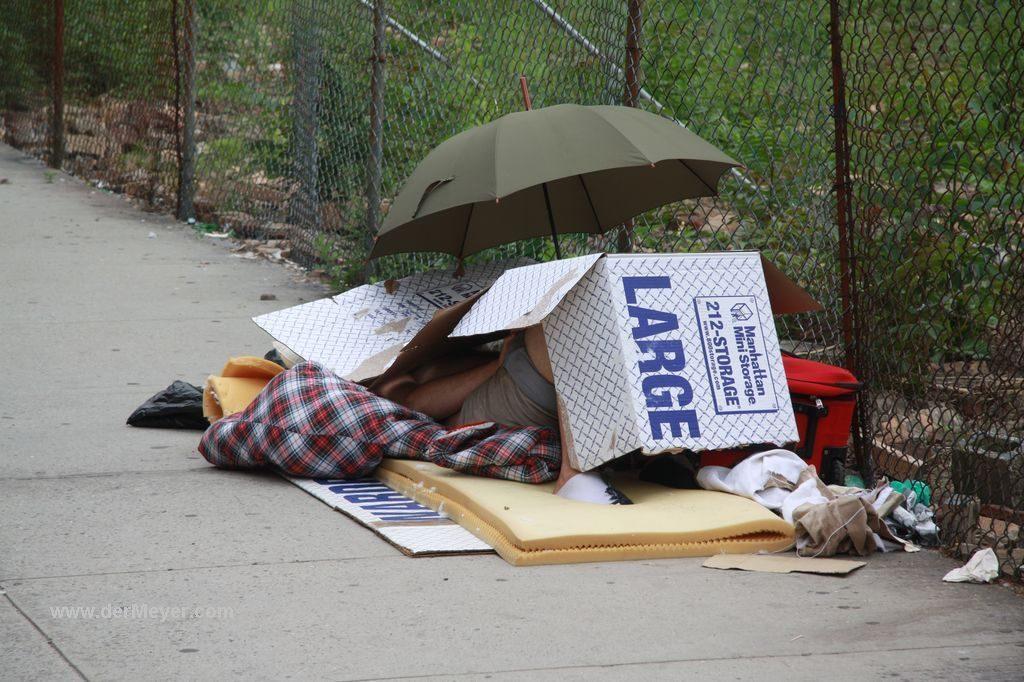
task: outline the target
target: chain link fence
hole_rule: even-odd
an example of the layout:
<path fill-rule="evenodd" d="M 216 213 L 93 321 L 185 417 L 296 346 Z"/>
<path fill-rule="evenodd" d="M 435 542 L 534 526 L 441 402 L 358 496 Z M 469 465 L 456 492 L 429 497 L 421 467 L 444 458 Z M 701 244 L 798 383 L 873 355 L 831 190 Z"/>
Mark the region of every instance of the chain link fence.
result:
<path fill-rule="evenodd" d="M 861 346 L 858 363 L 871 388 L 864 406 L 862 428 L 879 471 L 894 477 L 923 479 L 931 483 L 946 542 L 962 556 L 983 545 L 994 548 L 1005 572 L 1020 578 L 1024 549 L 1018 533 L 1024 515 L 1024 208 L 1024 7 L 1019 2 L 999 1 L 967 5 L 947 0 L 875 2 L 847 2 L 844 18 L 851 184 Z"/>
<path fill-rule="evenodd" d="M 779 320 L 780 334 L 797 354 L 852 367 L 867 383 L 856 431 L 858 466 L 894 478 L 922 478 L 932 486 L 948 548 L 962 556 L 982 545 L 997 549 L 1005 573 L 1020 579 L 1024 550 L 1017 537 L 1024 513 L 1024 281 L 1024 174 L 1022 114 L 1024 71 L 1024 10 L 1014 0 L 991 0 L 966 8 L 951 0 L 711 0 L 61 0 L 34 3 L 0 0 L 0 103 L 4 140 L 108 189 L 132 195 L 151 208 L 195 219 L 197 229 L 268 240 L 274 251 L 329 275 L 340 287 L 425 267 L 453 267 L 450 257 L 424 254 L 365 262 L 373 234 L 405 177 L 435 144 L 462 130 L 524 107 L 517 79 L 527 77 L 535 107 L 563 102 L 626 104 L 672 118 L 741 160 L 746 167 L 722 179 L 719 196 L 665 206 L 605 235 L 564 239 L 565 252 L 759 249 L 824 303 L 825 312 Z M 549 240 L 533 239 L 470 258 L 554 257 Z"/>

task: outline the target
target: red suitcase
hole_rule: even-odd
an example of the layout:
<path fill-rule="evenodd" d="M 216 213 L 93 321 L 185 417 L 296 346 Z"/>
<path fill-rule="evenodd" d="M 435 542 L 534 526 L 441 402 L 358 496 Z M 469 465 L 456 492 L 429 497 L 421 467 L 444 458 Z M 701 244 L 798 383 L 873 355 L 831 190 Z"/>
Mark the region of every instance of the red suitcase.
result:
<path fill-rule="evenodd" d="M 845 475 L 844 467 L 857 393 L 861 386 L 853 374 L 843 368 L 783 354 L 783 360 L 800 438 L 793 451 L 814 466 L 825 483 L 844 483 Z M 701 465 L 715 465 L 731 467 L 750 454 L 765 448 L 701 452 Z"/>

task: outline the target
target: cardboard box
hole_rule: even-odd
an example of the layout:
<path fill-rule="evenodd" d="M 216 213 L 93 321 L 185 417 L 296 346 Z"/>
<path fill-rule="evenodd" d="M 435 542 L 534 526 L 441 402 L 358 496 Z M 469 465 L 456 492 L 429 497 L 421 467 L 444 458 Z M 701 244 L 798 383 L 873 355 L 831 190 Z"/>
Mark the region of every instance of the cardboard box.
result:
<path fill-rule="evenodd" d="M 798 439 L 772 314 L 808 311 L 821 307 L 756 252 L 732 252 L 709 254 L 593 255 L 508 269 L 483 293 L 465 293 L 463 300 L 426 318 L 427 310 L 407 306 L 426 282 L 439 287 L 436 276 L 400 282 L 397 293 L 334 297 L 331 322 L 324 328 L 291 309 L 256 318 L 257 323 L 302 357 L 319 361 L 353 380 L 398 374 L 458 345 L 471 345 L 543 322 L 557 390 L 564 406 L 563 431 L 572 463 L 584 471 L 634 450 L 650 453 L 676 448 L 698 451 L 768 443 L 781 445 Z M 465 279 L 483 287 L 494 271 L 467 273 Z M 374 337 L 389 334 L 387 345 Z M 323 309 L 307 304 L 317 315 Z M 279 336 L 286 327 L 290 337 Z"/>

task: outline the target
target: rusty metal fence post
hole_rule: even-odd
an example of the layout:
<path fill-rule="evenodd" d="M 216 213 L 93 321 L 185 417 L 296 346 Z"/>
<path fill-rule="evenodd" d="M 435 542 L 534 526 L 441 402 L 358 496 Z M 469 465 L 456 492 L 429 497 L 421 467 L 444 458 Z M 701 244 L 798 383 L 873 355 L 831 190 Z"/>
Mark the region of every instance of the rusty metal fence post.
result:
<path fill-rule="evenodd" d="M 177 76 L 180 86 L 178 92 L 178 104 L 180 108 L 181 126 L 177 159 L 179 160 L 176 217 L 181 220 L 186 220 L 194 217 L 194 204 L 196 161 L 196 141 L 195 137 L 196 125 L 196 62 L 195 58 L 196 28 L 195 0 L 182 0 L 182 31 L 181 50 L 177 62 L 179 72 Z"/>
<path fill-rule="evenodd" d="M 855 258 L 856 248 L 854 241 L 855 230 L 851 197 L 850 151 L 847 133 L 848 119 L 845 76 L 842 55 L 842 38 L 839 0 L 829 0 L 829 27 L 833 104 L 835 178 L 837 243 L 840 284 L 840 299 L 844 366 L 856 375 L 861 375 L 858 338 L 859 333 Z M 862 404 L 856 412 L 852 436 L 854 456 L 859 473 L 868 485 L 873 483 L 874 475 L 870 455 L 864 439 L 865 427 L 865 409 Z"/>
<path fill-rule="evenodd" d="M 842 37 L 839 25 L 840 9 L 838 0 L 830 0 L 830 36 L 833 103 L 835 179 L 834 188 L 836 195 L 836 221 L 838 233 L 838 257 L 840 272 L 840 296 L 842 308 L 842 327 L 844 360 L 846 367 L 852 371 L 856 371 L 854 352 L 854 324 L 853 287 L 851 233 L 852 214 L 850 202 L 849 148 L 847 140 L 847 115 L 845 99 L 845 77 L 842 60 Z"/>
<path fill-rule="evenodd" d="M 631 107 L 638 107 L 640 91 L 640 77 L 643 0 L 627 0 L 627 15 L 624 74 L 625 79 L 623 105 Z M 632 248 L 634 222 L 631 218 L 625 222 L 618 232 L 616 246 L 618 252 L 623 253 L 630 252 Z"/>
<path fill-rule="evenodd" d="M 369 114 L 369 154 L 367 160 L 366 195 L 367 206 L 365 231 L 366 254 L 369 254 L 379 226 L 380 215 L 383 153 L 383 133 L 385 72 L 386 52 L 386 10 L 384 0 L 375 0 L 372 13 L 373 29 L 372 53 L 370 58 L 371 68 Z M 364 277 L 369 278 L 372 274 L 372 263 L 367 261 Z"/>
<path fill-rule="evenodd" d="M 290 205 L 289 223 L 310 234 L 310 238 L 301 240 L 307 247 L 312 244 L 320 226 L 318 187 L 319 150 L 317 136 L 320 104 L 321 68 L 322 57 L 319 28 L 321 8 L 319 0 L 295 0 L 291 10 L 292 28 L 292 51 L 294 63 L 292 106 L 292 159 L 293 173 L 298 185 L 297 195 Z M 309 264 L 315 263 L 316 253 L 301 253 L 299 259 Z"/>
<path fill-rule="evenodd" d="M 64 35 L 65 28 L 64 9 L 64 0 L 53 0 L 53 41 L 51 97 L 51 141 L 49 165 L 54 168 L 61 168 L 64 160 Z"/>

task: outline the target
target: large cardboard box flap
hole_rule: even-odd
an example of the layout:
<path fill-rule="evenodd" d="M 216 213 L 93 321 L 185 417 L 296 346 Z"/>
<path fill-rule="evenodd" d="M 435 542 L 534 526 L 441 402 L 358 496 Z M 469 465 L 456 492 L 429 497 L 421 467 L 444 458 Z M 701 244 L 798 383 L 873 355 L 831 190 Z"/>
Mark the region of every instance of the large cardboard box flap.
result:
<path fill-rule="evenodd" d="M 476 296 L 508 269 L 531 263 L 526 259 L 468 267 L 462 277 L 456 278 L 451 271 L 432 270 L 415 274 L 400 280 L 360 286 L 334 296 L 255 317 L 255 323 L 303 359 L 318 362 L 343 377 L 358 382 L 380 375 L 389 368 L 401 351 L 439 311 Z"/>
<path fill-rule="evenodd" d="M 488 290 L 462 318 L 451 333 L 452 337 L 466 337 L 506 330 L 522 329 L 541 323 L 590 270 L 603 255 L 599 253 L 591 255 L 523 266 L 508 270 L 496 280 Z"/>

